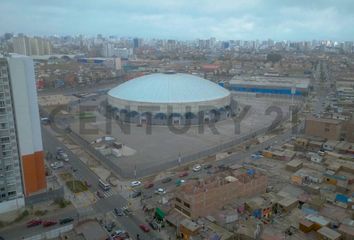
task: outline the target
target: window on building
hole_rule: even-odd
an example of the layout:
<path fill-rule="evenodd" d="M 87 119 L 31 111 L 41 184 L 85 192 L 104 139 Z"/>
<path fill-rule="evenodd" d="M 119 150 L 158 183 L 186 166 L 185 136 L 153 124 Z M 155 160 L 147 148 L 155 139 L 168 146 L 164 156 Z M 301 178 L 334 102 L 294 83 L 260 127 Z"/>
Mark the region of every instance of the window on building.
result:
<path fill-rule="evenodd" d="M 191 215 L 192 214 L 188 211 L 184 209 L 181 211 L 188 216 L 190 217 Z"/>
<path fill-rule="evenodd" d="M 185 202 L 184 201 L 184 206 L 188 208 L 190 208 L 190 204 Z"/>
<path fill-rule="evenodd" d="M 176 201 L 181 203 L 181 199 L 177 198 L 176 197 Z"/>
<path fill-rule="evenodd" d="M 10 191 L 9 193 L 8 191 L 8 196 L 12 196 L 16 195 L 16 191 Z"/>

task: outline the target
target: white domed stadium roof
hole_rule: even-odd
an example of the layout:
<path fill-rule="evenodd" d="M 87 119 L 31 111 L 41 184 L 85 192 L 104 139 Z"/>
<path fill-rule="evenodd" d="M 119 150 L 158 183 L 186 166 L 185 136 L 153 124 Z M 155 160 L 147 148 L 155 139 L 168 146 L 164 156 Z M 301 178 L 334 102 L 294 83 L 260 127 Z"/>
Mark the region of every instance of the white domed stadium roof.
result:
<path fill-rule="evenodd" d="M 193 75 L 177 73 L 171 74 L 158 73 L 156 74 L 151 74 L 136 78 L 126 82 L 112 89 L 107 94 L 112 97 L 128 101 L 152 103 L 178 103 L 199 102 L 208 101 L 216 99 L 224 98 L 230 95 L 230 92 L 222 87 L 210 81 Z"/>

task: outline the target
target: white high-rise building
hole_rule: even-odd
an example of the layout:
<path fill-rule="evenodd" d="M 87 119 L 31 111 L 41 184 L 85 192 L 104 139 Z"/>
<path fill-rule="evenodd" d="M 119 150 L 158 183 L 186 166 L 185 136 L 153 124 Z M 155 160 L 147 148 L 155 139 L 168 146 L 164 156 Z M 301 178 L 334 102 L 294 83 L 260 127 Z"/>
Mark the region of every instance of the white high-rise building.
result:
<path fill-rule="evenodd" d="M 34 74 L 34 68 L 32 59 L 28 57 L 17 55 L 13 55 L 10 57 L 0 57 L 0 213 L 6 212 L 20 208 L 24 205 L 24 197 L 46 190 L 46 182 L 43 153 L 37 97 Z"/>

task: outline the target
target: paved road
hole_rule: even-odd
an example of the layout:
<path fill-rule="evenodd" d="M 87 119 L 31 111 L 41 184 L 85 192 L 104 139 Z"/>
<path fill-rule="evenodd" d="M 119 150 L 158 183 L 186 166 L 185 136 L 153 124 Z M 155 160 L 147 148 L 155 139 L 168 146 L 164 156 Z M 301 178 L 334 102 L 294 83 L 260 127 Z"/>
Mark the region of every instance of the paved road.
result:
<path fill-rule="evenodd" d="M 41 227 L 43 226 L 38 226 L 30 228 L 26 228 L 26 222 L 32 220 L 30 219 L 26 219 L 25 221 L 15 224 L 5 228 L 0 229 L 1 231 L 0 235 L 5 239 L 11 240 L 20 239 L 23 237 L 29 237 L 55 228 L 59 226 L 59 225 L 54 226 L 46 228 Z M 59 211 L 49 213 L 41 218 L 43 220 L 57 220 L 65 218 L 70 217 L 74 218 L 76 222 L 77 220 L 77 212 L 75 208 L 71 206 L 66 208 Z"/>
<path fill-rule="evenodd" d="M 55 137 L 50 133 L 51 130 L 46 128 L 42 128 L 42 133 L 44 148 L 47 151 L 54 153 L 56 152 L 56 148 L 59 147 L 63 148 L 68 155 L 70 160 L 69 161 L 72 167 L 76 169 L 75 176 L 80 179 L 89 181 L 92 185 L 89 190 L 95 194 L 97 190 L 102 191 L 98 185 L 98 181 L 99 177 L 85 164 L 74 154 L 68 149 Z M 119 208 L 127 205 L 127 200 L 119 194 L 115 194 L 110 197 L 98 200 L 92 207 L 96 213 L 103 214 L 113 211 L 114 208 Z M 135 217 L 131 216 L 129 217 L 118 217 L 117 220 L 123 227 L 127 231 L 134 237 L 138 234 L 140 235 L 141 239 L 149 239 L 155 235 L 153 232 L 147 234 L 142 232 L 138 225 L 142 223 Z"/>

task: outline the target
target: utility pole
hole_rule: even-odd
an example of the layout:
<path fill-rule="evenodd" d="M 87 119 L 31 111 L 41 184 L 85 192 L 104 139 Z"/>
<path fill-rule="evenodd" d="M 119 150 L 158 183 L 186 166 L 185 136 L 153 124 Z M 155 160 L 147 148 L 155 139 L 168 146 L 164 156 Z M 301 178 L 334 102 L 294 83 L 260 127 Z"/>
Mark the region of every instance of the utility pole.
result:
<path fill-rule="evenodd" d="M 137 169 L 135 164 L 134 169 L 134 179 L 136 179 L 137 175 Z"/>

